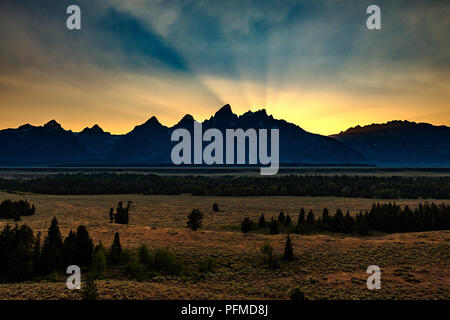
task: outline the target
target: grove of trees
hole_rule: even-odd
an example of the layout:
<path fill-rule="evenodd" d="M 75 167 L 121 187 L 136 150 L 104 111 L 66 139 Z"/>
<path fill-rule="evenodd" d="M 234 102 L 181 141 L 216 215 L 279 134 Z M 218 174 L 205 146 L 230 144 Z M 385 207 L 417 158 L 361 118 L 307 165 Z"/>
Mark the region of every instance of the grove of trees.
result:
<path fill-rule="evenodd" d="M 337 209 L 334 215 L 330 215 L 329 210 L 324 208 L 321 215 L 316 216 L 311 209 L 305 219 L 305 209 L 301 208 L 298 216 L 297 223 L 294 225 L 289 215 L 285 215 L 284 212 L 280 212 L 277 219 L 272 218 L 269 224 L 265 223 L 264 215 L 260 216 L 258 224 L 246 216 L 241 225 L 241 231 L 245 233 L 255 230 L 266 230 L 271 234 L 278 234 L 280 230 L 289 233 L 306 233 L 316 231 L 327 231 L 350 234 L 354 233 L 360 235 L 368 235 L 370 230 L 388 233 L 415 232 L 439 230 L 450 230 L 450 206 L 443 204 L 437 205 L 433 203 L 420 203 L 416 208 L 412 209 L 408 206 L 401 207 L 395 203 L 383 203 L 385 204 L 374 203 L 370 210 L 351 216 L 348 210 L 345 215 L 341 209 Z"/>
<path fill-rule="evenodd" d="M 21 216 L 30 216 L 35 214 L 35 208 L 34 204 L 30 205 L 29 201 L 23 200 L 14 201 L 7 199 L 0 203 L 0 219 L 13 219 L 19 221 Z"/>
<path fill-rule="evenodd" d="M 114 223 L 123 224 L 128 224 L 129 222 L 129 211 L 131 207 L 132 202 L 128 200 L 127 206 L 123 208 L 123 203 L 124 202 L 120 201 L 117 206 L 115 214 L 113 208 L 110 208 L 109 217 L 111 223 L 114 222 Z"/>

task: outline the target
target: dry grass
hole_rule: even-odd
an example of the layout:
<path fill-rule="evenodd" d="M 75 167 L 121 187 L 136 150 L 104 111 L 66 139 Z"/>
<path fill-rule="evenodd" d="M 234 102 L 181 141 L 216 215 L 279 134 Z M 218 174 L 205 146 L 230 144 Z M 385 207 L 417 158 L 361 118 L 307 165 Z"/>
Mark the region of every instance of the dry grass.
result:
<path fill-rule="evenodd" d="M 45 232 L 53 216 L 57 217 L 64 235 L 81 224 L 86 225 L 95 241 L 100 241 L 109 246 L 116 231 L 120 233 L 122 246 L 136 248 L 144 242 L 151 248 L 167 247 L 191 266 L 204 257 L 213 257 L 218 266 L 215 272 L 207 275 L 205 279 L 198 281 L 176 277 L 157 277 L 147 281 L 140 282 L 129 280 L 106 279 L 98 282 L 100 298 L 108 299 L 286 299 L 291 287 L 300 287 L 309 299 L 450 299 L 450 277 L 448 273 L 448 262 L 450 258 L 450 231 L 386 235 L 365 238 L 339 235 L 291 235 L 297 261 L 281 264 L 280 269 L 270 270 L 265 267 L 260 249 L 265 242 L 270 242 L 278 256 L 282 254 L 286 235 L 243 234 L 226 230 L 228 226 L 240 223 L 245 215 L 255 219 L 262 213 L 268 218 L 275 216 L 282 210 L 296 219 L 299 208 L 312 209 L 318 214 L 326 205 L 333 212 L 337 207 L 355 213 L 369 208 L 374 200 L 325 197 L 193 197 L 188 195 L 178 196 L 111 195 L 97 196 L 61 196 L 0 194 L 0 198 L 25 199 L 36 204 L 37 214 L 31 217 L 24 217 L 22 222 L 31 226 L 34 230 Z M 67 289 L 62 280 L 54 282 L 36 282 L 0 285 L 0 299 L 77 299 L 80 295 Z M 134 202 L 129 226 L 110 224 L 108 220 L 109 207 L 115 206 L 119 200 Z M 374 263 L 382 268 L 382 290 L 371 291 L 366 288 L 366 268 Z M 204 214 L 204 228 L 199 233 L 185 229 L 186 216 L 194 208 L 199 208 Z M 421 200 L 400 200 L 398 204 L 414 206 Z M 210 208 L 215 201 L 220 205 L 221 212 L 213 213 Z M 1 227 L 11 221 L 0 220 Z"/>

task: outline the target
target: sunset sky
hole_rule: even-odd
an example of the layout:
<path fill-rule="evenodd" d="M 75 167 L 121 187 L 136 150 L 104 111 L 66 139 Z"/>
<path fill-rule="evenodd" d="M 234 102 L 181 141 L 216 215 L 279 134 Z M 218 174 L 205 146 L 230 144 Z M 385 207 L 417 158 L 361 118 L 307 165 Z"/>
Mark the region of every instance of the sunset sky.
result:
<path fill-rule="evenodd" d="M 0 8 L 0 128 L 17 127 L 25 123 L 40 125 L 54 118 L 67 129 L 78 131 L 96 124 L 113 133 L 125 133 L 155 115 L 164 125 L 173 125 L 187 112 L 199 121 L 208 118 L 223 105 L 229 103 L 237 114 L 264 108 L 276 118 L 282 118 L 314 133 L 333 134 L 352 126 L 386 122 L 392 120 L 406 120 L 450 126 L 450 6 L 447 1 L 374 1 L 228 0 L 224 1 L 188 0 L 158 0 L 148 1 L 100 0 L 72 1 L 58 0 L 1 0 Z M 66 7 L 71 4 L 79 4 L 82 14 L 82 30 L 71 31 L 66 28 Z M 381 7 L 382 30 L 366 29 L 366 7 L 374 3 Z"/>

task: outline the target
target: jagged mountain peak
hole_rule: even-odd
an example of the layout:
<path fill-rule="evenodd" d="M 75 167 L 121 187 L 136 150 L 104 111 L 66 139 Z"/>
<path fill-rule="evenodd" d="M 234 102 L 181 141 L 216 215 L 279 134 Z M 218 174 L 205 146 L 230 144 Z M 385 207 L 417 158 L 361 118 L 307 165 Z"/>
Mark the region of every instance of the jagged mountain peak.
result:
<path fill-rule="evenodd" d="M 234 115 L 232 111 L 232 109 L 230 105 L 228 104 L 226 104 L 218 110 L 215 114 L 215 116 L 228 115 Z"/>
<path fill-rule="evenodd" d="M 91 127 L 92 128 L 87 127 L 82 130 L 81 133 L 82 134 L 97 135 L 101 135 L 107 133 L 97 124 L 96 124 Z"/>
<path fill-rule="evenodd" d="M 48 131 L 56 131 L 63 130 L 62 126 L 55 120 L 51 120 L 45 124 L 44 124 L 43 128 Z"/>
<path fill-rule="evenodd" d="M 193 116 L 189 114 L 187 114 L 183 116 L 183 118 L 173 127 L 179 127 L 184 125 L 188 125 L 192 124 L 195 120 Z"/>
<path fill-rule="evenodd" d="M 153 116 L 142 125 L 144 126 L 162 126 L 162 125 L 156 117 L 157 116 Z"/>

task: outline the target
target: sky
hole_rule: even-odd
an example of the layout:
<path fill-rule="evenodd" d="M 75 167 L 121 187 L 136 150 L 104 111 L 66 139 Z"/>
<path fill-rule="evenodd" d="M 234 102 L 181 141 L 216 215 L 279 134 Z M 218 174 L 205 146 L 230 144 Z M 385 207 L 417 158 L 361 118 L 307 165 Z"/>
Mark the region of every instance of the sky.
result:
<path fill-rule="evenodd" d="M 292 122 L 311 132 L 327 135 L 337 133 L 353 126 L 397 120 L 405 120 L 450 126 L 450 5 L 447 1 L 307 0 L 176 0 L 82 0 L 1 0 L 0 5 L 0 128 L 14 128 L 26 123 L 41 125 L 54 118 L 65 128 L 78 131 L 98 123 L 104 130 L 119 134 L 126 133 L 155 115 L 163 125 L 172 126 L 188 113 L 200 121 L 210 117 L 223 105 L 230 104 L 234 112 L 239 114 L 264 108 L 275 117 Z M 67 30 L 66 25 L 66 7 L 76 3 L 81 9 L 81 30 Z M 381 9 L 381 30 L 369 30 L 366 26 L 366 7 L 376 3 Z"/>

